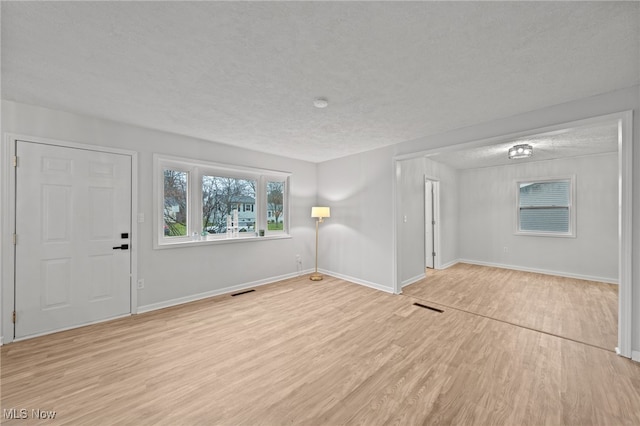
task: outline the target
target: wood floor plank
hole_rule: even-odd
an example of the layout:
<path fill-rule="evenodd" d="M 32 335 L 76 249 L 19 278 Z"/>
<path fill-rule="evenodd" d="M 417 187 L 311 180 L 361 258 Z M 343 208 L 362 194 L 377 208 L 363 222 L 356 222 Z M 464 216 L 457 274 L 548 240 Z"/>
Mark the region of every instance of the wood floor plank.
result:
<path fill-rule="evenodd" d="M 436 304 L 442 314 L 412 305 L 422 299 L 391 295 L 329 277 L 318 283 L 303 277 L 257 288 L 255 292 L 236 297 L 222 296 L 2 346 L 0 381 L 2 408 L 56 410 L 56 425 L 286 425 L 321 425 L 358 424 L 367 425 L 476 424 L 527 425 L 640 424 L 640 366 L 608 351 Z M 35 419 L 5 420 L 7 424 L 39 424 Z"/>
<path fill-rule="evenodd" d="M 427 270 L 426 278 L 403 288 L 403 294 L 485 316 L 586 343 L 613 351 L 617 345 L 618 285 L 498 268 L 460 263 L 444 270 Z"/>

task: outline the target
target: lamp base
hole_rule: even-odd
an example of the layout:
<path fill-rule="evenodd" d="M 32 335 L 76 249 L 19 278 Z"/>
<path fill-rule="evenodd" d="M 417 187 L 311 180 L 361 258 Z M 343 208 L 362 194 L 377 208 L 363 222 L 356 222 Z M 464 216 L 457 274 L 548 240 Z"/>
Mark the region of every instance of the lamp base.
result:
<path fill-rule="evenodd" d="M 317 273 L 312 273 L 310 277 L 310 280 L 315 281 L 319 281 L 323 279 L 323 276 L 321 274 Z"/>

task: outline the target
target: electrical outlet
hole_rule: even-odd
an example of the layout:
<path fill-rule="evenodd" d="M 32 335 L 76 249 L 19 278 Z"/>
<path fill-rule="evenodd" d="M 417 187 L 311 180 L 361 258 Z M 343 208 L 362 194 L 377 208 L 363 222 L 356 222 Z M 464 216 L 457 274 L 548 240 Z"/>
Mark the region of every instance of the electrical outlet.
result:
<path fill-rule="evenodd" d="M 138 279 L 137 284 L 137 289 L 139 290 L 144 289 L 145 284 L 144 279 Z"/>
<path fill-rule="evenodd" d="M 298 253 L 296 256 L 296 261 L 298 264 L 302 263 L 301 257 Z"/>
<path fill-rule="evenodd" d="M 508 247 L 504 247 L 503 250 L 504 253 L 508 253 L 509 250 Z"/>

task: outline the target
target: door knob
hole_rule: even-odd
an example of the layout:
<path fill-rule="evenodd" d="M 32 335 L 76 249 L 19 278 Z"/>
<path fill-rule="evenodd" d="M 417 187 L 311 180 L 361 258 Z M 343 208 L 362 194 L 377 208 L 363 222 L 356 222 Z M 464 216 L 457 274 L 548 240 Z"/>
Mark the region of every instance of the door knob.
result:
<path fill-rule="evenodd" d="M 122 250 L 128 250 L 129 246 L 128 244 L 122 244 L 122 245 L 114 247 L 112 248 L 115 250 L 121 249 Z"/>

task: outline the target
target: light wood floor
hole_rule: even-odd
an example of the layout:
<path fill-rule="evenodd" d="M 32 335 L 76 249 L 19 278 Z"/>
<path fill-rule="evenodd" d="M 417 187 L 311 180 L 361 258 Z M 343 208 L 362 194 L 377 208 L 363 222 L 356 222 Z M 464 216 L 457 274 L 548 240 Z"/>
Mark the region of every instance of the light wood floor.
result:
<path fill-rule="evenodd" d="M 403 288 L 403 294 L 440 304 L 586 343 L 613 351 L 617 345 L 618 291 L 617 285 L 490 267 L 460 263 L 444 270 L 427 270 L 427 278 Z"/>
<path fill-rule="evenodd" d="M 43 424 L 196 425 L 323 425 L 356 424 L 368 425 L 465 424 L 537 425 L 548 424 L 640 424 L 640 365 L 605 350 L 442 306 L 443 314 L 414 306 L 415 298 L 391 295 L 332 278 L 316 283 L 304 277 L 257 288 L 255 292 L 236 297 L 224 296 L 2 346 L 1 408 L 56 410 L 56 421 Z"/>

